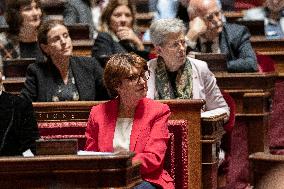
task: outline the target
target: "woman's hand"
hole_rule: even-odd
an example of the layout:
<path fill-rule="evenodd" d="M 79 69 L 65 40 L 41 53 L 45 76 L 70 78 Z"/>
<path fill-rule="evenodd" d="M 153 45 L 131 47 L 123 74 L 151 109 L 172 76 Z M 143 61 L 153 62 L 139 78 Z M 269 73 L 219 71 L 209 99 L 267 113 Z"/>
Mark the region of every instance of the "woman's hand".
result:
<path fill-rule="evenodd" d="M 124 26 L 122 26 L 118 28 L 118 30 L 116 34 L 119 40 L 128 40 L 133 43 L 134 43 L 138 50 L 144 50 L 144 46 L 142 42 L 131 28 Z"/>

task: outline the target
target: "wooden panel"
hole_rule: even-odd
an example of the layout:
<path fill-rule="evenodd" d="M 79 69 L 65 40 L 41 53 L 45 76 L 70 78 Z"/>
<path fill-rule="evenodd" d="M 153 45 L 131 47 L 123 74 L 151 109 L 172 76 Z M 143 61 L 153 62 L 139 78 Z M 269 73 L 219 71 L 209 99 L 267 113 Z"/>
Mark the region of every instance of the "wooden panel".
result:
<path fill-rule="evenodd" d="M 22 58 L 18 59 L 11 59 L 3 60 L 3 75 L 6 77 L 4 78 L 17 77 L 25 77 L 27 68 L 29 65 L 36 62 L 35 58 Z"/>
<path fill-rule="evenodd" d="M 267 175 L 271 173 L 270 171 L 272 171 L 276 169 L 282 168 L 282 173 L 281 175 L 283 176 L 284 160 L 284 156 L 282 155 L 274 155 L 264 152 L 256 152 L 258 153 L 251 154 L 249 157 L 250 161 L 250 165 L 251 169 L 250 168 L 251 178 L 251 182 L 254 187 L 258 182 L 260 182 L 261 181 L 263 176 L 269 176 Z M 278 181 L 281 179 L 277 179 Z"/>
<path fill-rule="evenodd" d="M 93 188 L 104 187 L 111 188 L 109 187 L 118 188 L 132 188 L 141 182 L 140 171 L 139 165 L 132 165 L 131 160 L 134 154 L 127 153 L 123 154 L 100 156 L 83 156 L 71 155 L 37 156 L 28 158 L 20 157 L 8 157 L 0 158 L 0 164 L 1 168 L 0 173 L 0 182 L 1 188 L 16 188 L 31 189 L 40 188 L 44 189 L 55 188 Z"/>
<path fill-rule="evenodd" d="M 229 93 L 234 99 L 236 103 L 237 107 L 236 122 L 240 121 L 245 122 L 245 126 L 248 127 L 248 144 L 249 154 L 253 153 L 257 151 L 268 151 L 268 140 L 267 131 L 269 115 L 271 103 L 271 95 L 273 94 L 276 75 L 275 73 L 216 73 L 215 75 L 217 79 L 218 86 L 223 90 Z"/>
<path fill-rule="evenodd" d="M 224 14 L 225 17 L 227 22 L 234 22 L 239 19 L 243 17 L 243 12 L 241 11 L 225 11 Z"/>
<path fill-rule="evenodd" d="M 226 72 L 227 70 L 227 63 L 226 56 L 225 54 L 215 53 L 196 53 L 195 51 L 194 56 L 195 58 L 207 62 L 209 69 L 213 72 Z"/>
<path fill-rule="evenodd" d="M 92 53 L 92 49 L 94 42 L 94 40 L 93 39 L 90 39 L 86 40 L 72 40 L 73 48 L 73 55 L 78 56 L 86 56 L 90 57 Z"/>

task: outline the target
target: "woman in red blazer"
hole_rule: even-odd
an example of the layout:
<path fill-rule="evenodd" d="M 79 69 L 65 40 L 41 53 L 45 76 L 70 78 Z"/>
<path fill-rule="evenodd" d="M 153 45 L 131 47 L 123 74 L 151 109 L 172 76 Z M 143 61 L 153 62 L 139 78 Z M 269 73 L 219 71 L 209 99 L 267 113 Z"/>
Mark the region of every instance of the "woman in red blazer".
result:
<path fill-rule="evenodd" d="M 86 145 L 86 150 L 91 151 L 109 152 L 126 151 L 131 151 L 136 153 L 132 161 L 133 163 L 137 162 L 141 162 L 141 174 L 144 182 L 135 188 L 161 188 L 170 189 L 174 188 L 173 180 L 167 172 L 163 168 L 165 154 L 169 137 L 169 132 L 167 127 L 167 123 L 170 113 L 169 107 L 167 105 L 145 98 L 147 90 L 147 80 L 149 75 L 146 61 L 137 55 L 131 54 L 116 54 L 110 58 L 106 66 L 104 74 L 104 81 L 109 93 L 116 98 L 105 103 L 93 107 L 90 114 L 87 126 L 86 133 L 87 140 Z"/>

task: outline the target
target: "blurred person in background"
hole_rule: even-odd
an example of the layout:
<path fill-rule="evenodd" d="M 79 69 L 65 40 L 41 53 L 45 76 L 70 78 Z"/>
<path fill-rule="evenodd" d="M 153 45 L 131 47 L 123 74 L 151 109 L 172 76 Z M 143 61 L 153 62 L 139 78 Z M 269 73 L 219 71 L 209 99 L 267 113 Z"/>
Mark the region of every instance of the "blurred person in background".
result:
<path fill-rule="evenodd" d="M 56 20 L 50 20 L 43 23 L 40 28 L 38 34 L 38 38 L 40 46 L 46 57 L 45 62 L 39 62 L 29 65 L 27 69 L 25 85 L 21 92 L 21 96 L 32 101 L 42 102 L 55 101 L 84 101 L 103 100 L 108 99 L 108 95 L 103 83 L 102 77 L 103 71 L 96 59 L 91 57 L 76 57 L 72 55 L 73 46 L 67 29 L 63 22 Z"/>

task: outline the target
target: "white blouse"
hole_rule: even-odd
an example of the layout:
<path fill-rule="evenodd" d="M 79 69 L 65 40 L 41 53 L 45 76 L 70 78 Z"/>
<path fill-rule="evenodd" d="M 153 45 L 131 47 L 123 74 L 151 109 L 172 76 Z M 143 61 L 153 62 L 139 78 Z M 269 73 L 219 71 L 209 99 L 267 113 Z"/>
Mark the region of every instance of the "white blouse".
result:
<path fill-rule="evenodd" d="M 133 122 L 133 118 L 118 118 L 116 124 L 115 133 L 114 131 L 113 146 L 114 152 L 121 151 L 129 151 L 130 139 L 130 137 L 132 129 Z"/>

